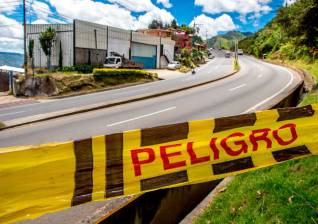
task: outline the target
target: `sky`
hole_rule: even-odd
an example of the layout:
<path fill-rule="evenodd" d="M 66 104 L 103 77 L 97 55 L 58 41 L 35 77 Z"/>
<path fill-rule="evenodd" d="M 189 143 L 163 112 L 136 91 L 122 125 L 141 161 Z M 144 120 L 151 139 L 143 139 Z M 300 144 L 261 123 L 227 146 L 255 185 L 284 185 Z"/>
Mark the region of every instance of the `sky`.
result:
<path fill-rule="evenodd" d="M 230 31 L 256 32 L 266 25 L 276 14 L 278 9 L 284 5 L 288 4 L 292 4 L 297 0 L 26 0 L 27 22 L 35 24 L 56 23 L 71 23 L 73 19 L 79 19 L 131 30 L 146 28 L 153 19 L 161 20 L 165 24 L 171 23 L 174 18 L 179 25 L 184 24 L 199 27 L 199 34 L 203 39 Z M 22 0 L 0 0 L 0 51 L 9 52 L 23 52 L 23 29 L 21 24 L 23 20 Z"/>

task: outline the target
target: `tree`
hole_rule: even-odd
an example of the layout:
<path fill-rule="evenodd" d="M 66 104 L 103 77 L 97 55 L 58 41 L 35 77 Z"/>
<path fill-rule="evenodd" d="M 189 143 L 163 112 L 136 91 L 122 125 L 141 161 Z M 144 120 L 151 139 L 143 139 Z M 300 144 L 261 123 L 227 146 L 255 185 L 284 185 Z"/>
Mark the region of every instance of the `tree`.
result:
<path fill-rule="evenodd" d="M 170 27 L 174 29 L 177 29 L 178 27 L 177 22 L 174 18 L 173 21 L 171 23 Z"/>
<path fill-rule="evenodd" d="M 151 20 L 153 21 L 149 24 L 148 28 L 150 29 L 154 29 L 163 28 L 163 24 L 162 21 L 154 19 L 155 20 Z"/>
<path fill-rule="evenodd" d="M 31 61 L 31 65 L 33 74 L 34 76 L 34 61 L 33 57 L 34 53 L 34 40 L 32 39 L 29 40 L 28 49 L 29 57 Z"/>
<path fill-rule="evenodd" d="M 182 24 L 180 28 L 179 26 L 180 29 L 184 31 L 188 34 L 194 34 L 195 32 L 194 28 L 192 27 L 190 27 L 184 24 Z"/>
<path fill-rule="evenodd" d="M 55 39 L 56 33 L 56 32 L 53 28 L 49 27 L 46 31 L 40 33 L 39 39 L 41 46 L 41 47 L 43 51 L 47 57 L 47 67 L 50 71 L 51 67 L 51 61 L 52 47 Z"/>
<path fill-rule="evenodd" d="M 59 59 L 59 68 L 62 69 L 63 65 L 63 54 L 62 47 L 62 43 L 60 40 L 60 44 Z"/>

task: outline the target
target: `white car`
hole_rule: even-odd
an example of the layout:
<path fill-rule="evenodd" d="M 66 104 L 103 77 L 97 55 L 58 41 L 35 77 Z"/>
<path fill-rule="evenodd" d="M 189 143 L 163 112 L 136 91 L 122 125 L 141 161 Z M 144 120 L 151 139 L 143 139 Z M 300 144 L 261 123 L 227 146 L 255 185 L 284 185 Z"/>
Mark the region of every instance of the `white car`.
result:
<path fill-rule="evenodd" d="M 176 61 L 172 61 L 172 62 L 168 64 L 167 68 L 170 70 L 175 70 L 180 68 L 181 66 L 180 62 Z"/>
<path fill-rule="evenodd" d="M 109 56 L 111 57 L 107 57 L 104 65 L 102 65 L 106 68 L 118 68 L 122 66 L 122 59 L 121 57 L 113 56 Z"/>
<path fill-rule="evenodd" d="M 237 53 L 239 54 L 237 55 L 243 55 L 243 50 L 242 49 L 238 49 Z"/>

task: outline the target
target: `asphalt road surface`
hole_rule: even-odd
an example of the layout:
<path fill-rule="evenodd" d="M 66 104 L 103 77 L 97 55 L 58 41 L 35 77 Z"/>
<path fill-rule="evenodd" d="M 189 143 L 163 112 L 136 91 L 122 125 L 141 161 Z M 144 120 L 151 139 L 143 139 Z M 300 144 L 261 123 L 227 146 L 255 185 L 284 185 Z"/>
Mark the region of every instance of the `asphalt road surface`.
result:
<path fill-rule="evenodd" d="M 24 126 L 6 130 L 0 131 L 0 147 L 19 145 L 26 145 L 86 138 L 95 135 L 103 135 L 128 130 L 158 126 L 166 124 L 177 123 L 192 120 L 202 119 L 232 115 L 251 112 L 257 110 L 266 109 L 273 105 L 273 101 L 283 99 L 287 94 L 291 90 L 301 81 L 301 78 L 291 70 L 283 67 L 266 63 L 248 56 L 240 56 L 239 60 L 242 69 L 237 74 L 210 84 L 163 96 L 90 112 Z M 205 68 L 213 73 L 217 68 L 215 67 L 232 63 L 232 59 L 219 58 L 220 65 L 214 63 Z M 185 77 L 190 81 L 201 75 Z"/>
<path fill-rule="evenodd" d="M 24 105 L 0 109 L 0 121 L 6 121 L 36 115 L 59 111 L 74 108 L 101 103 L 107 103 L 116 100 L 122 101 L 147 95 L 150 95 L 158 93 L 176 89 L 210 80 L 219 79 L 229 74 L 233 71 L 232 60 L 224 58 L 223 52 L 218 52 L 217 57 L 206 64 L 197 69 L 196 75 L 192 77 L 191 73 L 187 73 L 182 77 L 169 80 L 165 80 L 128 87 L 126 88 L 113 90 L 66 98 L 48 102 L 28 105 Z"/>

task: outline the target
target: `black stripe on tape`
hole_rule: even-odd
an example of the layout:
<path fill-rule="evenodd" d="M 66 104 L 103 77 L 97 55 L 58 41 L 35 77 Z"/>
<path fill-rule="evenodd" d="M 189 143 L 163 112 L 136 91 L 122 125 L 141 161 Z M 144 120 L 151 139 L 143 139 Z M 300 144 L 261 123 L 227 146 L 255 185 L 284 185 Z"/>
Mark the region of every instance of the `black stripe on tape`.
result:
<path fill-rule="evenodd" d="M 72 206 L 78 205 L 84 203 L 92 201 L 93 183 L 93 164 L 92 143 L 92 139 L 84 139 L 86 140 L 74 141 L 74 152 L 76 161 L 75 182 L 75 186 L 72 201 Z"/>
<path fill-rule="evenodd" d="M 238 159 L 226 162 L 216 164 L 212 164 L 213 174 L 216 175 L 228 173 L 242 170 L 252 168 L 254 167 L 254 165 L 251 157 L 245 157 L 247 158 Z"/>
<path fill-rule="evenodd" d="M 280 162 L 288 160 L 302 156 L 311 154 L 311 153 L 306 146 L 298 146 L 300 147 L 295 147 L 278 151 L 272 152 L 274 159 L 278 162 Z"/>
<path fill-rule="evenodd" d="M 187 171 L 181 171 L 179 172 L 173 173 L 160 176 L 147 179 L 141 180 L 141 190 L 143 191 L 155 189 L 171 185 L 187 182 L 188 180 L 188 178 Z"/>
<path fill-rule="evenodd" d="M 141 146 L 145 146 L 154 145 L 162 143 L 180 140 L 185 139 L 187 139 L 189 130 L 189 126 L 188 123 L 182 123 L 180 124 L 176 124 L 158 127 L 154 128 L 150 128 L 141 130 Z"/>
<path fill-rule="evenodd" d="M 308 106 L 297 108 L 283 108 L 277 109 L 279 116 L 278 120 L 276 121 L 282 121 L 295 119 L 300 118 L 309 117 L 313 116 L 315 112 L 310 104 Z"/>
<path fill-rule="evenodd" d="M 255 113 L 251 113 L 253 114 L 246 114 L 234 116 L 227 117 L 221 118 L 216 118 L 215 121 L 215 127 L 213 132 L 215 133 L 223 131 L 241 127 L 249 126 L 253 126 L 255 123 L 257 118 Z"/>
<path fill-rule="evenodd" d="M 105 169 L 106 177 L 106 187 L 105 191 L 106 193 L 105 197 L 107 198 L 112 197 L 123 195 L 124 193 L 123 188 L 124 190 L 123 179 L 123 135 L 124 134 L 121 133 L 117 134 L 108 135 L 105 137 L 106 151 L 106 171 Z"/>

